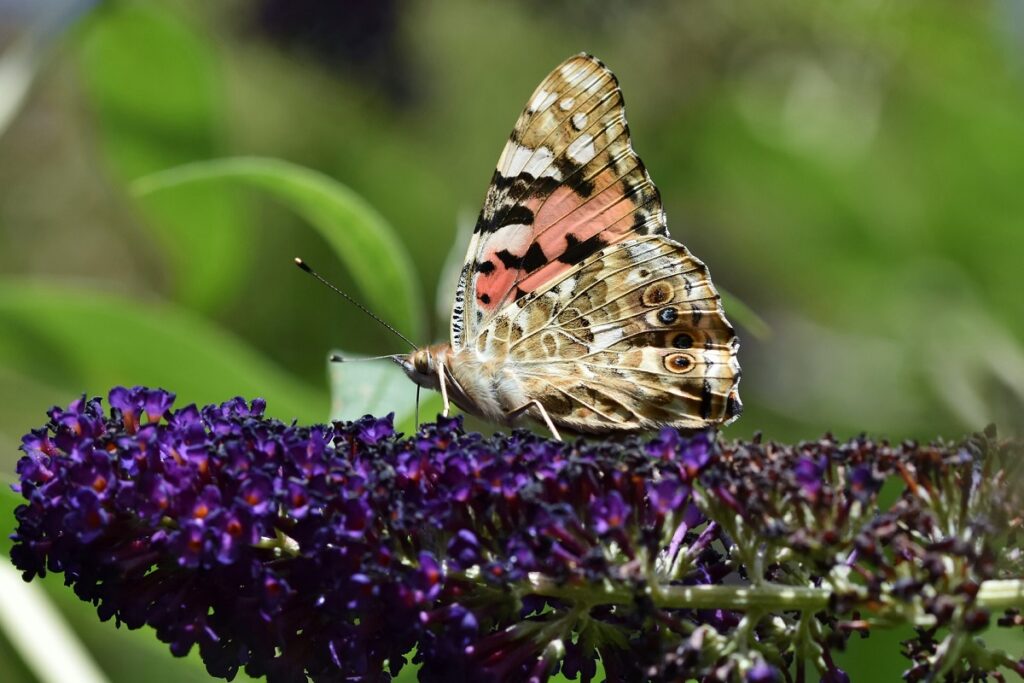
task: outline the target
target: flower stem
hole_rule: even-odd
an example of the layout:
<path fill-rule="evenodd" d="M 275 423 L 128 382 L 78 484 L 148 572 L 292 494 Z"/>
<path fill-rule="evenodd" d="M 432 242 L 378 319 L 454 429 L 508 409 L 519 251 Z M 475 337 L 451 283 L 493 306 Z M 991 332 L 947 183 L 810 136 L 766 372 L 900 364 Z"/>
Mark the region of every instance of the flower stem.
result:
<path fill-rule="evenodd" d="M 673 609 L 722 609 L 742 611 L 817 611 L 827 609 L 832 590 L 803 586 L 792 586 L 767 582 L 758 586 L 714 585 L 680 586 L 660 586 L 649 590 L 649 596 L 658 607 Z M 638 596 L 626 587 L 607 586 L 603 587 L 561 585 L 538 575 L 531 575 L 531 592 L 537 595 L 593 604 L 630 604 Z M 976 606 L 995 611 L 1024 607 L 1024 580 L 991 580 L 982 583 L 976 599 Z"/>
<path fill-rule="evenodd" d="M 995 611 L 1000 611 L 1013 608 L 1024 608 L 1024 581 L 1015 579 L 1013 580 L 990 580 L 981 583 L 976 599 L 976 604 L 980 607 Z"/>

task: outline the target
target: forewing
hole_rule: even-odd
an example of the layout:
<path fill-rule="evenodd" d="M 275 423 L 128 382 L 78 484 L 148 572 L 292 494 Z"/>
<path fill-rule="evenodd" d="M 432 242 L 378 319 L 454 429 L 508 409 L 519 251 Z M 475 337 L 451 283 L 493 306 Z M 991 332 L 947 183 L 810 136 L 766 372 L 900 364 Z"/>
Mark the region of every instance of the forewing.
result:
<path fill-rule="evenodd" d="M 682 245 L 664 236 L 651 236 L 607 246 L 571 270 L 502 311 L 476 339 L 478 353 L 486 357 L 504 357 L 530 399 L 537 399 L 556 423 L 583 432 L 643 429 L 666 425 L 687 428 L 701 428 L 730 422 L 740 413 L 738 339 L 723 312 L 706 267 Z"/>
<path fill-rule="evenodd" d="M 668 235 L 659 195 L 644 166 L 631 147 L 621 91 L 613 74 L 597 58 L 580 54 L 559 65 L 540 84 L 520 116 L 501 155 L 472 237 L 453 306 L 451 341 L 456 351 L 472 341 L 504 307 L 556 280 L 606 246 L 646 235 Z"/>

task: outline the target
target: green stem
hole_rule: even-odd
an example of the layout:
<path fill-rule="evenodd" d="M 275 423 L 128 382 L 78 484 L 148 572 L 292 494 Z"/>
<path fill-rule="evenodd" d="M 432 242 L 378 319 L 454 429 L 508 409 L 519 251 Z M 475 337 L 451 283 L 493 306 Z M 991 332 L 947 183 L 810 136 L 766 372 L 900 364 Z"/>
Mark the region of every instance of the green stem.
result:
<path fill-rule="evenodd" d="M 293 539 L 279 529 L 275 529 L 275 538 L 262 538 L 253 545 L 253 547 L 264 549 L 269 549 L 282 554 L 294 557 L 299 555 L 301 550 L 297 541 Z"/>
<path fill-rule="evenodd" d="M 766 583 L 756 587 L 727 585 L 661 586 L 653 591 L 652 598 L 658 606 L 666 608 L 751 610 L 755 609 L 767 611 L 790 610 L 821 610 L 827 607 L 831 591 L 824 589 Z M 531 590 L 533 594 L 595 604 L 631 604 L 637 595 L 627 587 L 607 586 L 597 589 L 591 586 L 560 585 L 541 576 L 531 576 Z"/>
<path fill-rule="evenodd" d="M 649 591 L 648 595 L 658 607 L 674 609 L 718 609 L 773 612 L 784 611 L 819 611 L 827 609 L 832 590 L 803 586 L 790 586 L 767 582 L 758 586 L 714 585 L 680 586 L 659 586 Z M 601 587 L 562 585 L 538 575 L 531 575 L 529 592 L 533 594 L 589 604 L 632 604 L 637 594 L 628 587 L 606 585 Z M 996 611 L 1014 608 L 1024 608 L 1024 580 L 991 580 L 982 583 L 975 602 L 978 607 Z"/>
<path fill-rule="evenodd" d="M 976 600 L 976 605 L 980 607 L 994 611 L 1001 611 L 1014 608 L 1024 608 L 1024 580 L 1012 579 L 1010 580 L 991 580 L 982 582 Z"/>

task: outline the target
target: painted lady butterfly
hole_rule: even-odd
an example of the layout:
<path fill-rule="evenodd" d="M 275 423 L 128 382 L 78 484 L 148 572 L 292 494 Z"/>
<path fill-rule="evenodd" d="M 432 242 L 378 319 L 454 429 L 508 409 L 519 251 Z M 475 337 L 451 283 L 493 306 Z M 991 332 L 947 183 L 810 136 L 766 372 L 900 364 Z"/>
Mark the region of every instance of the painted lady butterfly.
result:
<path fill-rule="evenodd" d="M 659 193 L 631 145 L 621 92 L 614 75 L 596 58 L 581 53 L 560 64 L 539 86 L 520 116 L 501 155 L 466 255 L 453 305 L 449 343 L 441 343 L 395 358 L 410 378 L 421 386 L 442 391 L 446 415 L 450 401 L 469 413 L 506 425 L 523 416 L 544 422 L 558 439 L 557 426 L 581 433 L 603 433 L 659 427 L 701 428 L 729 423 L 740 414 L 738 340 L 726 319 L 705 265 L 669 236 Z"/>

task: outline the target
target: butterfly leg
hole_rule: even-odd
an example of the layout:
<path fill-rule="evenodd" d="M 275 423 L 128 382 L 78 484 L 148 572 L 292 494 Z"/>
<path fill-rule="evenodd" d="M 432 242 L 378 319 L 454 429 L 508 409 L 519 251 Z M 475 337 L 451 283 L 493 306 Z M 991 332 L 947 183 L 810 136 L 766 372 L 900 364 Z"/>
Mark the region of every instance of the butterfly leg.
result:
<path fill-rule="evenodd" d="M 436 364 L 439 381 L 440 389 L 443 401 L 443 416 L 448 418 L 450 407 L 450 405 L 447 392 L 444 365 L 440 362 Z"/>
<path fill-rule="evenodd" d="M 563 441 L 553 422 L 542 405 L 538 400 L 535 399 L 522 406 L 507 413 L 507 419 L 511 421 L 518 417 L 531 407 L 536 406 L 545 424 L 556 441 Z"/>

